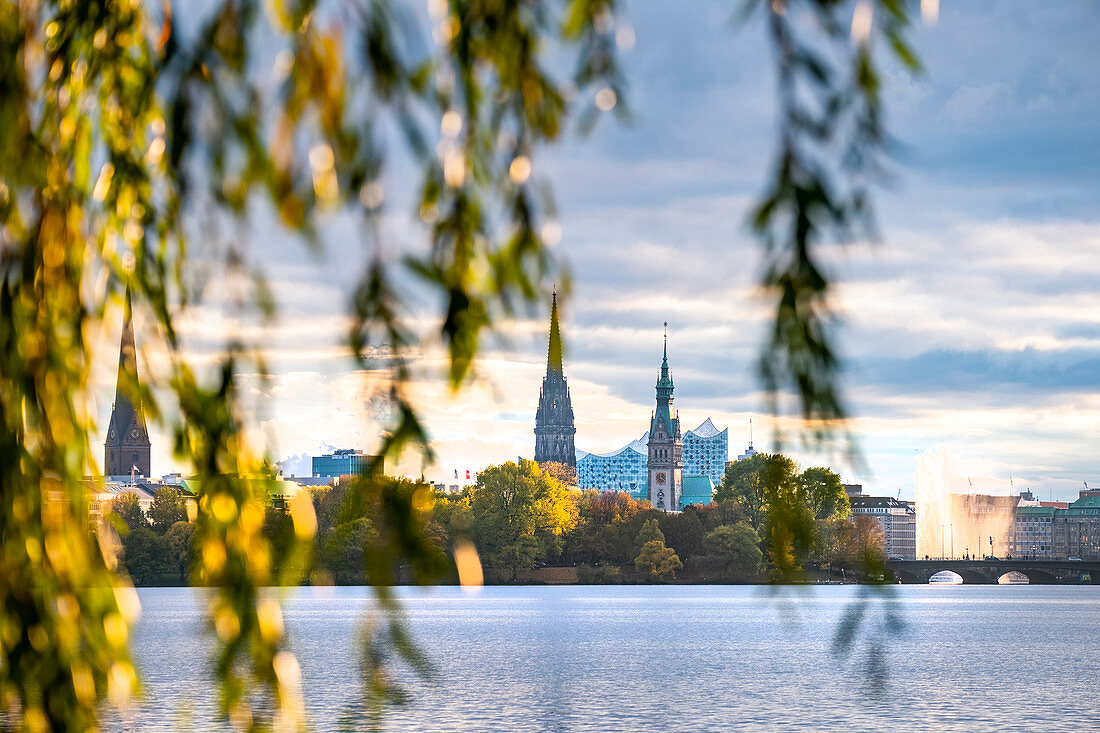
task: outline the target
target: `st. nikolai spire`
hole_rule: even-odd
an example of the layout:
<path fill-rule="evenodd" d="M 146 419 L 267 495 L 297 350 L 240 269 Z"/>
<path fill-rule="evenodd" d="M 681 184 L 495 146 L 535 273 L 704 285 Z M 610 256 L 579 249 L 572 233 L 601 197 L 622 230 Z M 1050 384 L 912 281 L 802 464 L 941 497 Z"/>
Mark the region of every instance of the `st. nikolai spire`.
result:
<path fill-rule="evenodd" d="M 556 299 L 556 288 L 552 296 L 551 322 L 550 327 L 547 363 L 547 375 L 563 375 L 563 354 L 559 323 L 558 309 Z"/>
<path fill-rule="evenodd" d="M 542 384 L 536 416 L 535 434 L 536 438 L 535 459 L 539 463 L 555 461 L 575 468 L 576 454 L 574 444 L 575 426 L 569 391 L 563 368 L 563 353 L 555 288 L 553 294 L 546 374 Z"/>

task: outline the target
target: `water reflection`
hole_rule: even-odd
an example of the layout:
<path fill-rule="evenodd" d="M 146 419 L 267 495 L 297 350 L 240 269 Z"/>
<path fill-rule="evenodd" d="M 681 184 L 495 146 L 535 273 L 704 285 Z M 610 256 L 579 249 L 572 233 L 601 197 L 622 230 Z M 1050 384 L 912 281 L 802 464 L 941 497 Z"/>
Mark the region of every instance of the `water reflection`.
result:
<path fill-rule="evenodd" d="M 392 730 L 695 731 L 736 728 L 841 730 L 864 729 L 950 730 L 1086 728 L 1093 726 L 1095 706 L 1090 679 L 1100 647 L 1100 587 L 1004 586 L 899 586 L 893 602 L 905 605 L 907 633 L 848 660 L 836 658 L 831 648 L 836 628 L 860 591 L 853 586 L 820 587 L 798 600 L 800 624 L 784 627 L 777 604 L 752 587 L 666 586 L 489 587 L 473 597 L 456 588 L 401 591 L 410 627 L 438 670 L 436 683 L 425 686 L 410 669 L 399 674 L 415 697 L 410 705 L 386 712 L 385 727 Z M 224 730 L 215 719 L 216 697 L 208 670 L 211 649 L 201 636 L 201 604 L 188 589 L 148 589 L 140 592 L 144 612 L 134 640 L 149 696 L 130 721 L 107 727 L 114 730 Z M 362 615 L 370 602 L 363 588 L 293 590 L 285 606 L 286 625 L 303 671 L 303 692 L 312 727 L 324 731 L 364 727 L 358 671 Z M 881 697 L 869 699 L 865 666 L 870 661 L 890 673 Z"/>

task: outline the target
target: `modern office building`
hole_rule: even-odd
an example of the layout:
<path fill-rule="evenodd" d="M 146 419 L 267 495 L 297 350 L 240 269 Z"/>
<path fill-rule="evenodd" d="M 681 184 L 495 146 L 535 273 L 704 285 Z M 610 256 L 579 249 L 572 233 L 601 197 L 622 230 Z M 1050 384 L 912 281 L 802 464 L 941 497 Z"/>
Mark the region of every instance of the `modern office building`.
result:
<path fill-rule="evenodd" d="M 337 478 L 344 475 L 355 475 L 363 472 L 375 457 L 354 449 L 341 449 L 325 455 L 312 457 L 312 473 L 314 477 L 324 477 Z"/>
<path fill-rule="evenodd" d="M 1021 505 L 1016 508 L 1014 531 L 1015 537 L 1013 552 L 1015 556 L 1049 559 L 1053 556 L 1052 535 L 1052 525 L 1057 508 L 1038 505 Z"/>
<path fill-rule="evenodd" d="M 876 520 L 883 529 L 886 542 L 886 553 L 888 557 L 909 560 L 916 559 L 916 515 L 914 503 L 889 497 L 875 497 L 857 493 L 848 495 L 853 515 L 869 516 Z"/>

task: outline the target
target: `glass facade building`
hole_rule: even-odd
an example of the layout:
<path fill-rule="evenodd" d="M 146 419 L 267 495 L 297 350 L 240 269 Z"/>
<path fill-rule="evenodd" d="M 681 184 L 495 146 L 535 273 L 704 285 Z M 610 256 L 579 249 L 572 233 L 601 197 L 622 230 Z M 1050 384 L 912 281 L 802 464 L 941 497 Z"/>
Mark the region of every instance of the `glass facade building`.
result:
<path fill-rule="evenodd" d="M 683 437 L 683 476 L 707 476 L 714 485 L 720 484 L 723 478 L 726 464 L 728 460 L 728 428 L 718 431 L 709 418 L 696 428 L 685 433 Z"/>
<path fill-rule="evenodd" d="M 312 457 L 312 476 L 317 477 L 331 477 L 335 478 L 345 475 L 357 475 L 366 469 L 373 457 L 358 450 L 346 449 L 337 450 L 330 454 Z"/>
<path fill-rule="evenodd" d="M 602 492 L 613 491 L 620 491 L 628 493 L 636 500 L 647 499 L 647 454 L 648 432 L 639 439 L 615 451 L 603 454 L 578 452 L 577 473 L 578 486 L 583 489 L 597 489 Z"/>

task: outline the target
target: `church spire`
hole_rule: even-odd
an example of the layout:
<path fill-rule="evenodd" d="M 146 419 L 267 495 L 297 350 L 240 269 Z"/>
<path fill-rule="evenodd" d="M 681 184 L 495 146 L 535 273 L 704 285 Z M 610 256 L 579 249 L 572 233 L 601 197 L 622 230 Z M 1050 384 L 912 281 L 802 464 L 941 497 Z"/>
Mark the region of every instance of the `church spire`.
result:
<path fill-rule="evenodd" d="M 574 445 L 575 426 L 570 396 L 563 369 L 563 356 L 555 289 L 553 295 L 546 375 L 543 380 L 536 416 L 535 433 L 536 437 L 535 460 L 540 463 L 549 462 L 559 462 L 574 468 L 576 464 L 576 453 Z"/>
<path fill-rule="evenodd" d="M 139 382 L 133 321 L 131 292 L 127 289 L 125 297 L 123 324 L 120 341 L 118 370 L 115 399 L 110 420 L 107 439 L 105 443 L 105 474 L 109 476 L 127 475 L 133 473 L 150 476 L 150 444 L 144 412 L 140 400 L 135 405 L 128 396 L 139 386 Z"/>
<path fill-rule="evenodd" d="M 563 374 L 563 359 L 562 346 L 559 326 L 558 309 L 556 301 L 556 288 L 553 293 L 547 364 L 547 375 L 554 374 L 558 375 Z"/>
<path fill-rule="evenodd" d="M 122 401 L 127 399 L 124 395 L 125 382 L 130 381 L 136 384 L 138 379 L 136 357 L 136 342 L 133 325 L 131 292 L 128 288 L 125 295 L 123 323 L 120 342 L 118 371 L 117 373 L 115 403 L 117 405 Z"/>

